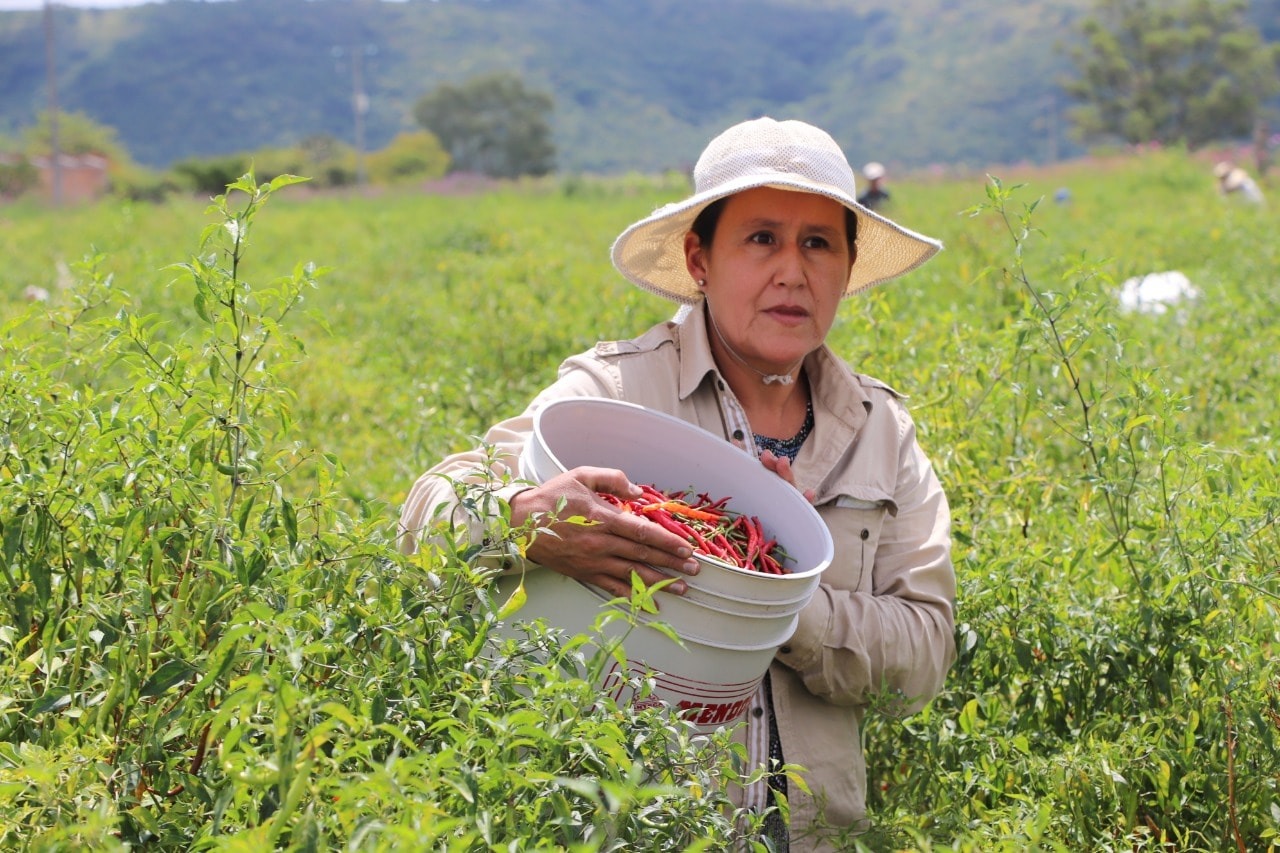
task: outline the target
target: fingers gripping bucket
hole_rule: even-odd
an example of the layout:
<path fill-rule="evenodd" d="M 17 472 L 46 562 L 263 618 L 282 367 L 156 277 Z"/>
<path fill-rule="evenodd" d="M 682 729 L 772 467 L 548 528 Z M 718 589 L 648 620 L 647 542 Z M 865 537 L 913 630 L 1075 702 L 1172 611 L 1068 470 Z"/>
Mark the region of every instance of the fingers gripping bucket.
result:
<path fill-rule="evenodd" d="M 684 712 L 701 727 L 713 728 L 739 719 L 776 651 L 792 635 L 800 611 L 811 597 L 834 554 L 831 536 L 818 513 L 798 491 L 745 452 L 722 438 L 672 416 L 623 401 L 578 397 L 553 401 L 534 414 L 534 432 L 520 459 L 520 477 L 540 483 L 581 465 L 621 469 L 633 483 L 650 484 L 665 492 L 690 491 L 728 500 L 729 510 L 760 518 L 767 537 L 776 538 L 788 556 L 788 574 L 772 575 L 741 569 L 699 554 L 700 574 L 686 578 L 687 595 L 656 594 L 660 614 L 642 617 L 642 624 L 626 635 L 622 645 L 633 670 L 648 670 L 655 680 L 654 697 Z M 545 569 L 532 568 L 524 578 L 528 602 L 514 620 L 545 619 L 548 624 L 574 633 L 586 633 L 608 598 L 603 592 Z M 644 622 L 662 620 L 680 637 L 683 647 Z M 497 580 L 499 596 L 516 587 L 519 579 L 510 575 Z"/>

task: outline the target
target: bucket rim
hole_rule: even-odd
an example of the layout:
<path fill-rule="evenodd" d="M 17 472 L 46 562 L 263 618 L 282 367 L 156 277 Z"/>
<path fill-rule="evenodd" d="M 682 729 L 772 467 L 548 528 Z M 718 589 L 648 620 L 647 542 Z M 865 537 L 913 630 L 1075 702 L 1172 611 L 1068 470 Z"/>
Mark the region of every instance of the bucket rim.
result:
<path fill-rule="evenodd" d="M 560 473 L 569 469 L 559 455 L 541 439 L 543 422 L 556 409 L 571 410 L 573 406 L 601 407 L 632 411 L 641 416 L 664 422 L 675 430 L 696 432 L 742 454 L 744 459 L 751 459 L 750 455 L 706 429 L 669 413 L 629 401 L 604 396 L 574 395 L 551 400 L 537 408 L 532 415 L 532 435 L 530 443 L 538 445 L 537 451 L 546 457 Z M 823 573 L 834 559 L 834 540 L 829 529 L 816 508 L 794 487 L 790 492 L 780 490 L 779 495 L 785 494 L 795 510 L 809 516 L 821 538 L 819 558 L 809 568 L 784 575 L 769 575 L 735 567 L 721 561 L 716 561 L 717 567 L 734 573 L 752 583 L 761 582 L 766 584 L 806 579 Z M 523 471 L 524 452 L 521 456 L 521 474 L 536 473 Z M 708 556 L 698 553 L 695 558 L 702 559 Z M 763 466 L 759 466 L 760 471 L 767 474 Z"/>
<path fill-rule="evenodd" d="M 800 608 L 811 598 L 817 587 L 816 577 L 805 578 L 805 584 L 797 586 L 798 594 L 788 598 L 768 598 L 764 599 L 744 593 L 734 594 L 712 585 L 702 582 L 707 579 L 701 574 L 690 576 L 681 574 L 665 568 L 649 565 L 656 571 L 666 576 L 683 580 L 688 588 L 705 597 L 765 608 L 794 606 Z"/>
<path fill-rule="evenodd" d="M 826 562 L 802 571 L 787 572 L 781 575 L 770 574 L 736 566 L 710 555 L 700 552 L 694 552 L 694 558 L 717 568 L 743 577 L 760 580 L 766 583 L 784 583 L 811 579 L 815 575 L 820 575 L 827 567 Z"/>

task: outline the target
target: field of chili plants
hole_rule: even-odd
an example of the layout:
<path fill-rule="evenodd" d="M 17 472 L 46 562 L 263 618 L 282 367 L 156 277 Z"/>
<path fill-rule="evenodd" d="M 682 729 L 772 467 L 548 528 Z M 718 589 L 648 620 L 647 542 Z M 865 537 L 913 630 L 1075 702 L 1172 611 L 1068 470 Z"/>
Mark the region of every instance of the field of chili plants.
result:
<path fill-rule="evenodd" d="M 523 184 L 477 195 L 319 195 L 283 179 L 262 187 L 247 178 L 218 199 L 69 209 L 0 208 L 0 847 L 7 849 L 157 849 L 722 850 L 754 831 L 728 808 L 719 784 L 741 772 L 728 736 L 702 737 L 653 708 L 615 707 L 588 686 L 604 661 L 573 637 L 485 643 L 490 625 L 513 605 L 489 599 L 467 543 L 450 541 L 406 559 L 392 545 L 397 508 L 418 473 L 546 385 L 561 358 L 603 338 L 632 337 L 672 309 L 625 283 L 608 264 L 607 245 L 626 224 L 687 190 L 678 175 Z M 831 343 L 854 364 L 908 394 L 922 440 L 950 494 L 955 520 L 959 660 L 942 695 L 911 719 L 870 716 L 865 734 L 874 827 L 849 850 L 1270 850 L 1280 832 L 1280 486 L 1274 430 L 1280 427 L 1280 214 L 1216 197 L 1206 164 L 1174 151 L 1036 172 L 898 181 L 891 216 L 948 244 L 926 268 L 845 304 Z M 1125 310 L 1120 291 L 1132 277 L 1176 270 L 1196 292 L 1162 311 Z M 494 506 L 492 532 L 518 546 L 523 537 Z M 47 290 L 48 301 L 25 301 L 28 285 Z"/>

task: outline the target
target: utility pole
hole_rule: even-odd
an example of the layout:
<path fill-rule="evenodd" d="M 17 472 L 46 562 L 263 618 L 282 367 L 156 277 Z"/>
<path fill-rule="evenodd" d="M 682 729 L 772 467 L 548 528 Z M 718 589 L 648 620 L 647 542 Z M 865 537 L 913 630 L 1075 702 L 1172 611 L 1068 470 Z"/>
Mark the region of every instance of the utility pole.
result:
<path fill-rule="evenodd" d="M 1058 162 L 1059 156 L 1058 136 L 1059 112 L 1056 95 L 1051 92 L 1047 97 L 1046 101 L 1047 105 L 1046 118 L 1047 144 L 1046 160 L 1050 164 Z"/>
<path fill-rule="evenodd" d="M 43 10 L 48 96 L 48 107 L 50 126 L 50 158 L 51 198 L 54 206 L 60 206 L 62 197 L 62 182 L 58 128 L 59 109 L 58 104 L 53 19 L 52 4 L 51 0 L 45 0 Z"/>
<path fill-rule="evenodd" d="M 372 44 L 355 44 L 348 48 L 337 46 L 332 48 L 332 54 L 337 61 L 349 51 L 351 64 L 352 90 L 352 107 L 354 126 L 354 141 L 356 156 L 357 186 L 366 184 L 365 153 L 365 120 L 370 107 L 370 99 L 365 86 L 365 57 L 374 57 L 378 51 L 377 46 Z"/>
<path fill-rule="evenodd" d="M 1270 145 L 1270 135 L 1268 122 L 1259 114 L 1255 119 L 1253 138 L 1253 145 L 1256 171 L 1260 177 L 1266 177 L 1271 164 Z"/>
<path fill-rule="evenodd" d="M 363 76 L 363 56 L 365 51 L 356 46 L 352 50 L 353 102 L 354 124 L 357 170 L 357 186 L 363 186 L 366 182 L 366 174 L 364 156 L 365 115 L 369 107 L 369 98 L 364 89 Z"/>

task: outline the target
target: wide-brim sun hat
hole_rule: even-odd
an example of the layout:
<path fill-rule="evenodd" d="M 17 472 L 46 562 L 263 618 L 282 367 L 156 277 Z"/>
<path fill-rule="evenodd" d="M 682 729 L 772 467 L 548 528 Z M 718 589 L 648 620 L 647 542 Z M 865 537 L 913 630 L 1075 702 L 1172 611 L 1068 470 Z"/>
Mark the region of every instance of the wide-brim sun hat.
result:
<path fill-rule="evenodd" d="M 844 294 L 849 296 L 907 273 L 924 263 L 942 248 L 941 242 L 910 230 L 858 204 L 854 173 L 839 145 L 827 132 L 801 121 L 764 117 L 734 125 L 709 142 L 694 168 L 694 194 L 684 200 L 663 206 L 623 231 L 611 247 L 611 258 L 618 271 L 637 286 L 680 304 L 696 304 L 702 296 L 686 266 L 683 240 L 697 216 L 709 204 L 739 192 L 764 187 L 812 193 L 831 198 L 853 212 L 857 216 L 856 257 Z"/>
<path fill-rule="evenodd" d="M 864 165 L 862 171 L 863 176 L 869 181 L 874 181 L 883 178 L 886 173 L 885 167 L 879 162 L 873 161 Z"/>

